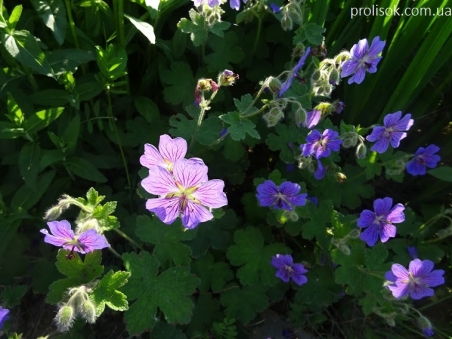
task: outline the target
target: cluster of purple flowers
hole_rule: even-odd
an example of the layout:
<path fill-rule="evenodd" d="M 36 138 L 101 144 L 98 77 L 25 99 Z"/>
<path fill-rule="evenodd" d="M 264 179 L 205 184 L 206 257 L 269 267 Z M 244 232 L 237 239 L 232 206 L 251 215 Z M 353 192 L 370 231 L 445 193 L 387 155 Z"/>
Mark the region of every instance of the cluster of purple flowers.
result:
<path fill-rule="evenodd" d="M 193 1 L 195 6 L 200 6 L 205 3 L 207 1 L 207 5 L 211 8 L 213 8 L 215 6 L 219 6 L 220 4 L 220 0 L 192 0 Z M 229 3 L 231 8 L 237 10 L 239 10 L 241 5 L 240 0 L 230 0 Z M 248 1 L 246 0 L 242 0 L 243 3 L 245 3 Z"/>
<path fill-rule="evenodd" d="M 96 230 L 92 229 L 89 229 L 77 235 L 73 231 L 70 224 L 66 219 L 61 221 L 56 221 L 48 222 L 47 224 L 50 230 L 51 234 L 45 229 L 40 230 L 41 233 L 45 234 L 44 242 L 66 249 L 84 254 L 91 252 L 97 249 L 102 249 L 110 246 L 104 235 L 98 234 Z"/>
<path fill-rule="evenodd" d="M 187 142 L 181 138 L 172 139 L 169 135 L 161 135 L 159 144 L 159 148 L 149 144 L 145 144 L 145 153 L 140 159 L 140 163 L 149 169 L 149 176 L 142 180 L 142 186 L 146 191 L 160 197 L 147 200 L 146 208 L 157 215 L 160 220 L 167 224 L 172 224 L 180 215 L 184 228 L 193 229 L 201 222 L 210 221 L 213 217 L 210 208 L 219 208 L 227 205 L 227 198 L 223 191 L 224 182 L 218 179 L 208 180 L 208 168 L 201 159 L 197 158 L 184 159 L 187 152 Z"/>

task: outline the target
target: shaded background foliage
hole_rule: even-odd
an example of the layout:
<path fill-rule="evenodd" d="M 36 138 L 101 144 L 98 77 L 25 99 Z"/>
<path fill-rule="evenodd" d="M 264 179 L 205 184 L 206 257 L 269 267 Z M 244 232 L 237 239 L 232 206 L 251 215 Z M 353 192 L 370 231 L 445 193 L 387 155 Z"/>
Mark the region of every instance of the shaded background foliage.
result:
<path fill-rule="evenodd" d="M 4 3 L 3 16 L 9 13 L 9 27 L 1 27 L 0 100 L 5 114 L 0 117 L 0 208 L 0 284 L 4 287 L 2 297 L 10 307 L 16 306 L 11 328 L 32 337 L 48 332 L 54 309 L 43 301 L 49 285 L 60 276 L 54 265 L 55 252 L 43 243 L 38 230 L 45 227 L 42 215 L 64 193 L 82 197 L 91 186 L 118 204 L 115 214 L 121 222 L 121 230 L 137 242 L 147 241 L 135 235 L 136 215 L 146 214 L 143 197 L 148 197 L 139 184 L 144 172 L 138 162 L 144 143 L 157 144 L 159 135 L 170 132 L 173 136 L 191 136 L 196 119 L 193 93 L 198 77 L 213 78 L 226 67 L 241 76 L 234 87 L 221 88 L 206 121 L 206 132 L 201 131 L 191 155 L 202 157 L 209 166 L 209 176 L 226 178 L 226 190 L 234 215 L 212 235 L 201 225 L 197 237 L 187 242 L 195 258 L 200 258 L 207 250 L 201 240 L 209 240 L 212 247 L 222 249 L 217 256 L 224 257 L 226 249 L 233 243 L 234 227 L 239 224 L 256 224 L 268 242 L 272 242 L 275 236 L 263 227 L 267 219 L 254 201 L 253 178 L 267 177 L 270 170 L 277 169 L 289 180 L 296 174 L 285 173 L 284 157 L 277 148 L 269 150 L 263 143 L 271 135 L 284 135 L 288 130 L 268 129 L 260 118 L 252 119 L 260 133 L 260 140 L 247 135 L 242 142 L 230 139 L 212 148 L 205 147 L 217 140 L 224 124 L 217 116 L 235 109 L 233 98 L 240 98 L 245 93 L 255 94 L 259 90 L 258 82 L 271 74 L 277 75 L 299 56 L 293 48 L 306 32 L 313 32 L 309 42 L 318 45 L 322 43 L 320 32 L 302 27 L 294 31 L 282 31 L 278 16 L 262 5 L 238 13 L 225 7 L 224 21 L 239 25 L 220 25 L 203 40 L 203 33 L 195 30 L 193 42 L 188 32 L 191 28 L 184 19 L 193 5 L 191 1 L 165 1 L 156 10 L 142 1 L 40 1 L 34 0 L 22 4 L 22 11 L 13 11 L 13 4 Z M 428 143 L 440 144 L 443 163 L 450 165 L 452 152 L 451 130 L 452 22 L 449 17 L 350 17 L 350 8 L 377 5 L 381 7 L 401 6 L 432 7 L 451 6 L 450 1 L 427 1 L 369 0 L 313 1 L 305 3 L 305 23 L 325 27 L 325 45 L 330 56 L 350 47 L 360 39 L 377 35 L 387 42 L 377 73 L 366 78 L 365 86 L 339 86 L 333 95 L 347 104 L 342 116 L 347 123 L 367 126 L 379 122 L 385 114 L 400 110 L 412 114 L 416 124 L 403 145 L 409 153 Z M 353 203 L 346 196 L 360 186 L 363 198 L 371 198 L 372 190 L 391 193 L 427 219 L 438 212 L 439 206 L 451 203 L 451 183 L 432 178 L 407 178 L 400 184 L 382 177 L 346 183 L 341 188 L 342 196 L 332 198 L 343 210 L 355 211 L 363 199 L 356 195 Z M 372 338 L 381 324 L 376 319 L 364 320 L 360 309 L 352 296 L 346 296 L 341 304 L 327 309 L 341 292 L 334 286 L 330 270 L 320 271 L 331 294 L 317 306 L 300 293 L 285 299 L 298 305 L 308 302 L 310 317 L 302 320 L 320 332 L 329 330 L 339 337 L 359 333 L 363 324 L 368 326 L 366 337 Z M 92 328 L 83 327 L 83 322 L 76 322 L 74 333 L 95 338 L 109 337 L 101 330 L 108 322 L 122 323 L 122 316 L 108 311 Z M 154 44 L 134 26 L 133 18 L 152 23 L 155 40 Z M 210 323 L 199 325 L 203 328 L 223 319 L 216 303 L 200 297 L 198 301 L 215 309 Z M 132 250 L 117 234 L 108 239 L 119 254 Z M 114 268 L 122 265 L 111 253 L 104 252 L 104 266 Z M 394 329 L 382 327 L 376 335 L 398 337 Z M 450 322 L 445 314 L 438 325 L 450 331 Z M 311 259 L 320 253 L 310 253 L 314 247 L 311 242 L 303 255 Z M 336 320 L 335 327 L 322 327 L 328 316 Z M 440 247 L 450 261 L 450 241 Z M 111 337 L 119 337 L 126 332 L 120 325 Z M 155 328 L 152 333 L 171 331 L 178 335 L 180 330 Z M 354 318 L 354 326 L 347 328 L 339 323 Z M 50 17 L 58 10 L 54 26 L 47 27 Z M 273 289 L 274 301 L 285 292 Z M 76 218 L 75 210 L 69 209 L 67 219 Z M 281 313 L 287 309 L 276 303 L 274 310 Z M 190 323 L 189 332 L 193 334 L 198 328 Z M 297 306 L 300 314 L 307 311 L 303 306 Z M 246 105 L 240 101 L 235 106 Z"/>

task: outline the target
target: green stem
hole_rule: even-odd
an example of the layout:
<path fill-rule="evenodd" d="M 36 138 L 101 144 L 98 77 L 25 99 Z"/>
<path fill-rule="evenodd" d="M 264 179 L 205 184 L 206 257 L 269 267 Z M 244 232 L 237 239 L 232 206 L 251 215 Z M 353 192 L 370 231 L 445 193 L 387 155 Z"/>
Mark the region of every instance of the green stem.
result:
<path fill-rule="evenodd" d="M 254 43 L 252 52 L 251 56 L 254 56 L 255 52 L 256 51 L 258 42 L 260 37 L 262 24 L 262 19 L 260 18 L 258 18 L 258 24 L 256 37 Z"/>
<path fill-rule="evenodd" d="M 116 28 L 119 40 L 121 47 L 125 49 L 126 45 L 125 39 L 124 24 L 124 5 L 123 0 L 114 0 L 113 5 L 115 13 L 114 13 L 116 20 Z M 130 95 L 130 87 L 128 74 L 124 75 L 126 82 L 126 90 L 128 95 Z M 130 110 L 128 110 L 127 114 L 127 118 L 130 118 Z"/>
<path fill-rule="evenodd" d="M 112 106 L 110 94 L 107 90 L 108 106 L 109 104 L 108 110 L 107 110 L 109 115 L 112 120 L 117 141 L 120 151 L 126 175 L 129 190 L 132 187 L 126 159 L 124 153 L 119 135 L 115 120 L 114 119 L 112 110 Z"/>
<path fill-rule="evenodd" d="M 78 49 L 80 48 L 77 35 L 76 36 L 75 25 L 72 14 L 72 10 L 70 0 L 65 0 L 66 10 L 68 16 L 69 22 L 69 24 L 76 48 Z"/>
<path fill-rule="evenodd" d="M 198 118 L 197 126 L 194 134 L 192 138 L 189 146 L 189 150 L 191 149 L 195 141 L 200 129 L 206 110 L 215 97 L 218 91 L 218 90 L 214 92 L 213 92 L 210 98 L 206 103 L 204 100 L 204 94 L 202 94 L 202 97 L 200 105 L 201 105 L 201 109 L 200 114 Z"/>
<path fill-rule="evenodd" d="M 257 111 L 247 115 L 241 115 L 241 118 L 250 118 L 259 114 L 263 112 L 267 107 L 267 105 L 262 106 L 258 111 Z"/>
<path fill-rule="evenodd" d="M 133 245 L 143 251 L 144 249 L 136 242 L 126 234 L 118 229 L 112 229 L 122 237 L 127 240 Z"/>
<path fill-rule="evenodd" d="M 122 259 L 121 255 L 110 246 L 110 247 L 107 248 L 114 254 L 114 255 L 120 259 Z"/>

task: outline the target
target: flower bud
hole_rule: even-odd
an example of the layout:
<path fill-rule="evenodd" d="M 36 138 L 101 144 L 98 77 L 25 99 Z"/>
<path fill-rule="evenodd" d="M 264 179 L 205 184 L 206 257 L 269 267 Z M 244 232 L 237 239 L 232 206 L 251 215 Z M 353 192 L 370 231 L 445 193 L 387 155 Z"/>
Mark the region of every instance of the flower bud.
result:
<path fill-rule="evenodd" d="M 102 234 L 104 232 L 103 231 L 97 219 L 93 218 L 89 218 L 89 219 L 81 221 L 76 222 L 76 234 L 78 235 L 89 229 L 95 229 L 98 234 Z"/>
<path fill-rule="evenodd" d="M 266 82 L 268 85 L 269 90 L 273 93 L 279 93 L 279 91 L 281 87 L 281 83 L 279 79 L 274 77 L 271 77 L 267 78 Z"/>
<path fill-rule="evenodd" d="M 63 211 L 61 207 L 58 205 L 56 205 L 47 210 L 44 216 L 44 219 L 49 221 L 53 221 L 59 218 Z"/>
<path fill-rule="evenodd" d="M 367 150 L 366 146 L 362 143 L 358 145 L 356 149 L 356 156 L 358 159 L 362 159 L 366 157 L 367 151 Z"/>
<path fill-rule="evenodd" d="M 228 70 L 224 70 L 223 72 L 219 74 L 218 78 L 218 82 L 219 86 L 232 86 L 235 82 L 236 79 L 239 79 L 239 75 L 232 72 L 233 71 Z"/>
<path fill-rule="evenodd" d="M 302 21 L 301 12 L 300 8 L 297 4 L 293 3 L 289 3 L 291 4 L 287 5 L 287 14 L 292 20 L 292 21 L 300 24 Z"/>
<path fill-rule="evenodd" d="M 294 117 L 295 123 L 298 127 L 299 126 L 302 124 L 306 124 L 307 114 L 305 110 L 303 108 L 299 107 L 298 108 L 294 113 Z"/>
<path fill-rule="evenodd" d="M 336 177 L 336 181 L 340 183 L 342 183 L 347 179 L 346 175 L 340 172 L 337 172 Z"/>
<path fill-rule="evenodd" d="M 65 332 L 69 330 L 72 326 L 75 319 L 75 311 L 73 307 L 69 305 L 63 305 L 59 310 L 54 320 L 55 320 L 57 327 L 60 332 Z"/>
<path fill-rule="evenodd" d="M 334 68 L 330 73 L 329 76 L 329 81 L 331 85 L 337 86 L 339 84 L 340 80 L 340 75 L 338 70 Z"/>
<path fill-rule="evenodd" d="M 393 327 L 397 324 L 395 324 L 395 320 L 391 318 L 387 318 L 385 319 L 387 323 L 389 326 Z"/>
<path fill-rule="evenodd" d="M 360 231 L 359 229 L 353 229 L 348 235 L 349 238 L 355 239 L 359 237 L 361 232 Z"/>
<path fill-rule="evenodd" d="M 348 256 L 349 254 L 350 256 L 351 251 L 349 246 L 347 245 L 343 245 L 339 247 L 339 250 L 343 253 Z"/>
<path fill-rule="evenodd" d="M 321 71 L 319 70 L 315 70 L 312 75 L 311 78 L 311 82 L 315 83 L 319 81 L 320 81 L 321 77 Z"/>
<path fill-rule="evenodd" d="M 428 337 L 430 337 L 434 335 L 433 328 L 432 330 L 432 325 L 428 318 L 424 317 L 425 316 L 420 316 L 420 317 L 418 320 L 418 324 L 419 326 L 422 330 L 424 335 Z"/>
<path fill-rule="evenodd" d="M 94 304 L 88 299 L 83 302 L 80 307 L 79 311 L 82 317 L 89 323 L 94 323 L 96 319 L 96 310 Z"/>
<path fill-rule="evenodd" d="M 299 217 L 295 210 L 291 210 L 293 211 L 289 211 L 289 215 L 288 215 L 291 221 L 294 222 L 298 221 Z"/>
<path fill-rule="evenodd" d="M 281 20 L 281 25 L 283 29 L 283 30 L 287 31 L 292 30 L 293 26 L 293 24 L 292 20 L 289 16 L 285 15 L 284 15 Z"/>
<path fill-rule="evenodd" d="M 268 127 L 272 127 L 276 125 L 284 116 L 284 114 L 282 111 L 275 107 L 273 107 L 269 112 L 263 115 L 263 118 L 266 122 Z"/>

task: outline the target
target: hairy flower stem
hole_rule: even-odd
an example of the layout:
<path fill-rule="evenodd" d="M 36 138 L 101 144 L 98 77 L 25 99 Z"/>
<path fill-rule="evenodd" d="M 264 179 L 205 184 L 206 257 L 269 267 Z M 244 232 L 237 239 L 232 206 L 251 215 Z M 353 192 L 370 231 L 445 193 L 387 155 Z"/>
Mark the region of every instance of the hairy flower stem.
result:
<path fill-rule="evenodd" d="M 108 106 L 109 104 L 109 106 L 107 110 L 113 124 L 116 138 L 120 150 L 121 156 L 126 174 L 127 181 L 129 190 L 132 187 L 129 173 L 127 164 L 119 135 L 115 120 L 114 119 L 112 110 L 112 106 L 110 94 L 107 90 Z"/>
<path fill-rule="evenodd" d="M 210 103 L 212 102 L 218 91 L 218 90 L 214 92 L 213 92 L 211 96 L 207 102 L 204 102 L 204 94 L 201 103 L 201 109 L 200 114 L 198 118 L 197 126 L 194 134 L 192 137 L 189 147 L 190 151 L 195 141 L 198 134 L 206 111 L 209 107 Z"/>
<path fill-rule="evenodd" d="M 256 35 L 253 47 L 251 56 L 250 57 L 254 56 L 260 36 L 262 24 L 262 19 L 260 18 L 258 18 L 257 34 Z"/>
<path fill-rule="evenodd" d="M 127 240 L 133 245 L 141 250 L 143 250 L 143 248 L 131 238 L 126 234 L 118 229 L 112 229 L 122 237 Z"/>

